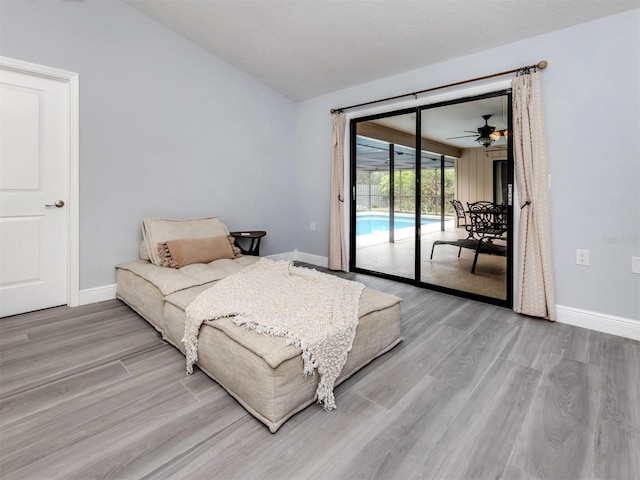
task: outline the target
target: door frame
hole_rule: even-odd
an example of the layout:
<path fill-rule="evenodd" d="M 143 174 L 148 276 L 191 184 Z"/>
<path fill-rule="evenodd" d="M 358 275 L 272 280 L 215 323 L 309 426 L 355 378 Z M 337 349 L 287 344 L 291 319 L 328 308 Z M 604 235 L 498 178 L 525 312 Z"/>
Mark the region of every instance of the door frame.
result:
<path fill-rule="evenodd" d="M 61 82 L 66 85 L 68 108 L 67 129 L 68 133 L 66 163 L 66 189 L 68 197 L 67 216 L 67 305 L 72 307 L 80 305 L 79 276 L 79 73 L 72 72 L 6 57 L 0 55 L 0 68 L 28 75 L 41 77 Z"/>

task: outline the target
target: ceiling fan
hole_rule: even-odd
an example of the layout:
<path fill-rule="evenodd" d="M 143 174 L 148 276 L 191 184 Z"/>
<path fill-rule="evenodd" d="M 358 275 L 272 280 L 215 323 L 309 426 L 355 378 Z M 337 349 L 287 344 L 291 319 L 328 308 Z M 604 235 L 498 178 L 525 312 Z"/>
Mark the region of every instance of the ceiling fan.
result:
<path fill-rule="evenodd" d="M 450 137 L 446 139 L 468 138 L 467 137 L 477 136 L 476 141 L 485 147 L 489 147 L 493 142 L 497 140 L 502 136 L 507 137 L 509 132 L 506 130 L 496 130 L 494 126 L 488 125 L 488 120 L 493 115 L 483 115 L 483 119 L 485 120 L 485 124 L 477 129 L 477 133 L 472 131 L 464 131 L 469 133 L 473 133 L 473 135 L 469 135 L 454 137 Z"/>

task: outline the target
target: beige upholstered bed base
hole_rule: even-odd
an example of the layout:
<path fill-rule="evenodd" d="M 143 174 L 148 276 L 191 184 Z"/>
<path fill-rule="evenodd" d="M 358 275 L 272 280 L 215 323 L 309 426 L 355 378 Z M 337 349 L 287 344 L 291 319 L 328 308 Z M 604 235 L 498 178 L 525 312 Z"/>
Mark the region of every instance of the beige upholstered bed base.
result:
<path fill-rule="evenodd" d="M 298 348 L 285 344 L 284 339 L 256 333 L 235 325 L 229 317 L 202 326 L 200 331 L 198 366 L 225 389 L 254 416 L 268 426 L 271 432 L 276 432 L 288 418 L 314 402 L 318 376 L 304 377 L 302 359 Z M 201 292 L 212 285 L 211 283 L 178 291 L 165 297 L 153 284 L 129 270 L 117 268 L 117 297 L 126 303 L 157 329 L 165 339 L 184 353 L 182 341 L 186 307 Z M 353 346 L 336 386 L 371 361 L 392 348 L 401 341 L 400 332 L 400 298 L 365 287 L 360 300 L 359 321 Z"/>

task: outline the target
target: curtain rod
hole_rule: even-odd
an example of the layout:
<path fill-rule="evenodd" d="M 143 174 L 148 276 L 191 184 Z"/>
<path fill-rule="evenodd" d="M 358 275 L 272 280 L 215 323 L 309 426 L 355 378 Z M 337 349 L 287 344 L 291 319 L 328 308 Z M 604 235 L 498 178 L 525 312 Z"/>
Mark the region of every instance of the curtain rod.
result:
<path fill-rule="evenodd" d="M 509 70 L 484 76 L 461 81 L 436 87 L 386 98 L 338 108 L 332 109 L 331 108 L 330 113 L 342 112 L 345 110 L 373 104 L 380 103 L 405 97 L 412 96 L 417 97 L 417 95 L 446 88 L 474 82 L 490 78 L 506 75 L 512 73 L 534 69 L 544 70 L 548 65 L 548 63 L 545 59 L 536 64 Z"/>

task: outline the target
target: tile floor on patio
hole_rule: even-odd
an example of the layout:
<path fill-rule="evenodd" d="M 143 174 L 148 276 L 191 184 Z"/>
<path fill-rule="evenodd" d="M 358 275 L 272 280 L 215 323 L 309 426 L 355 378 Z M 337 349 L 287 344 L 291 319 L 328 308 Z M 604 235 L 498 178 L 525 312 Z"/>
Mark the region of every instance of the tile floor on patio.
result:
<path fill-rule="evenodd" d="M 456 240 L 467 236 L 465 230 L 460 228 L 452 228 L 445 231 L 430 232 L 422 235 L 421 248 L 421 281 L 427 283 L 464 291 L 499 299 L 506 299 L 506 278 L 507 266 L 506 257 L 483 254 L 479 255 L 475 274 L 471 273 L 474 254 L 473 250 L 463 248 L 458 258 L 458 247 L 451 245 L 436 245 L 432 261 L 430 258 L 433 242 L 437 240 Z M 413 238 L 397 240 L 393 243 L 386 242 L 366 245 L 367 241 L 357 241 L 356 266 L 363 269 L 414 279 L 415 242 Z"/>

